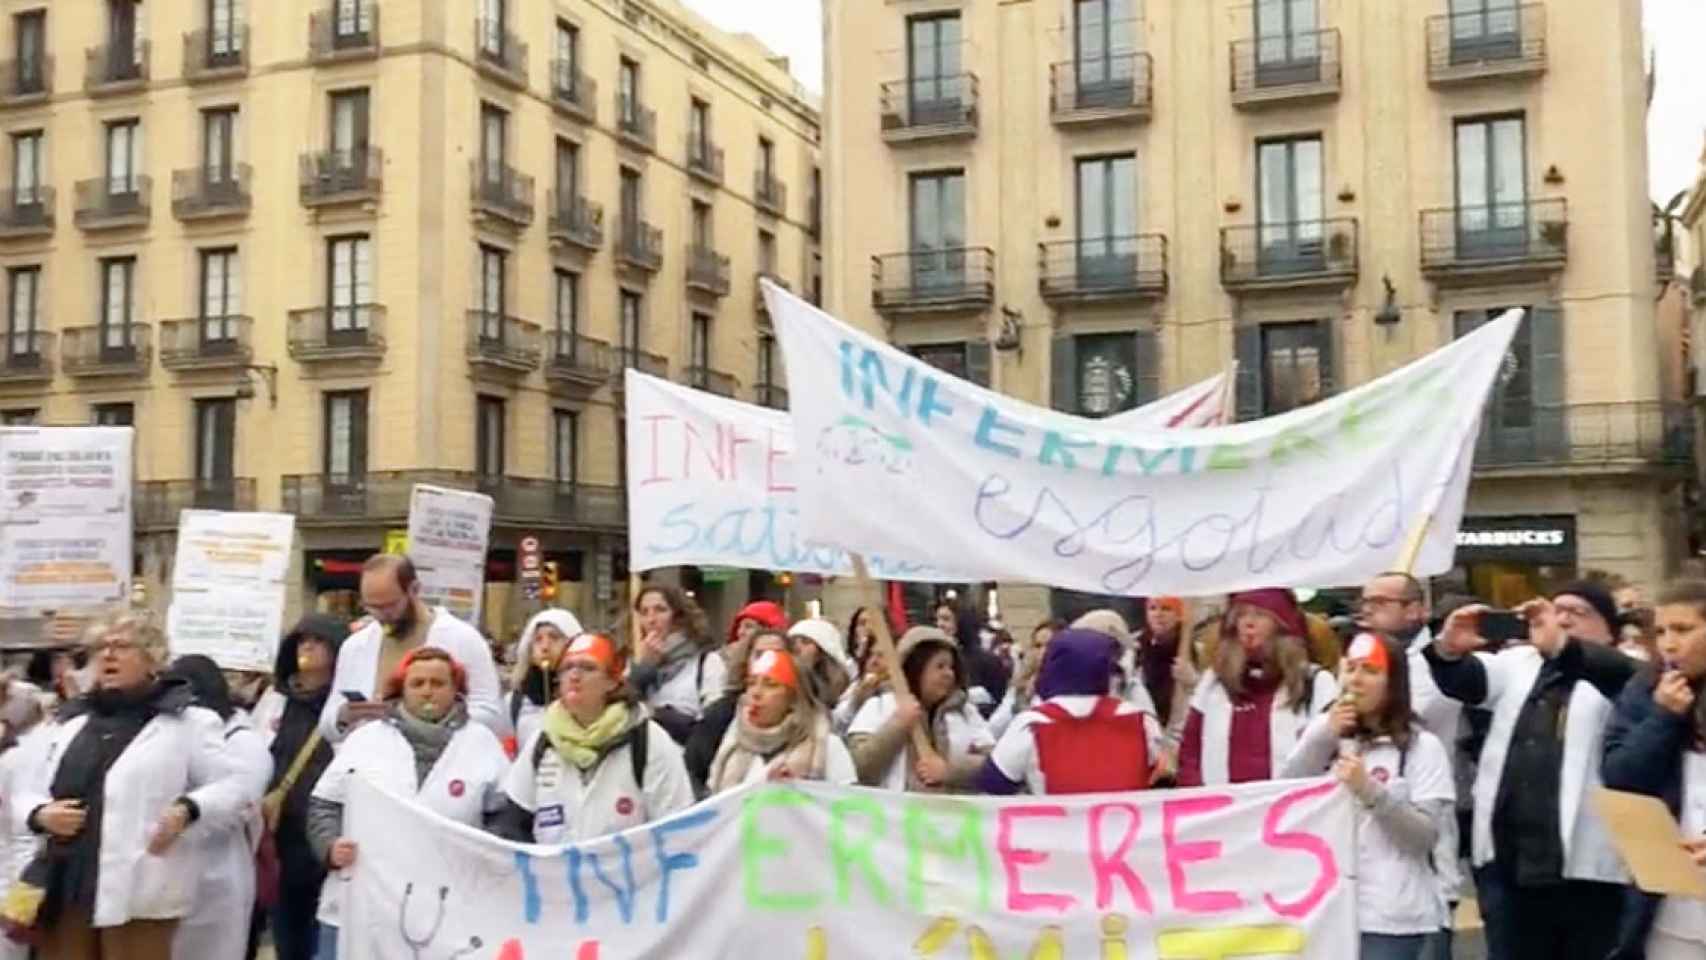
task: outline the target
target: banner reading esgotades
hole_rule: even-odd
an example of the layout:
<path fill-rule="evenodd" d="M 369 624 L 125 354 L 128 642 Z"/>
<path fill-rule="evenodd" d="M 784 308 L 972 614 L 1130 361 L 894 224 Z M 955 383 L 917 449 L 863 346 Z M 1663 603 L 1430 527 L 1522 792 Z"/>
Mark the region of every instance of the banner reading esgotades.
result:
<path fill-rule="evenodd" d="M 1063 798 L 949 798 L 816 785 L 752 787 L 716 797 L 662 822 L 567 848 L 522 847 L 501 842 L 361 783 L 353 789 L 346 824 L 359 858 L 329 895 L 345 896 L 340 955 L 374 960 L 456 957 L 484 960 L 640 960 L 644 958 L 800 958 L 810 960 L 898 957 L 1213 960 L 1236 956 L 1339 958 L 1356 956 L 1352 802 L 1333 781 L 1274 781 L 1224 788 Z"/>
<path fill-rule="evenodd" d="M 826 543 L 809 541 L 800 532 L 794 430 L 786 413 L 717 396 L 628 369 L 625 373 L 630 561 L 634 571 L 688 563 L 837 575 L 852 573 L 847 551 Z M 1108 419 L 1110 428 L 1141 430 L 1190 422 L 1214 422 L 1224 414 L 1225 373 L 1141 408 Z M 964 582 L 971 578 L 948 559 L 918 563 L 872 550 L 866 558 L 875 577 L 926 582 Z"/>
<path fill-rule="evenodd" d="M 1270 585 L 1339 586 L 1358 584 L 1395 564 L 1409 533 L 1424 516 L 1436 517 L 1413 571 L 1428 576 L 1449 570 L 1480 413 L 1522 314 L 1518 310 L 1387 376 L 1308 407 L 1254 422 L 1190 431 L 1113 431 L 1008 398 L 945 374 L 827 315 L 768 283 L 764 289 L 783 345 L 797 442 L 802 527 L 812 538 L 853 550 L 918 561 L 951 560 L 975 580 L 1031 581 L 1096 593 L 1206 595 Z"/>

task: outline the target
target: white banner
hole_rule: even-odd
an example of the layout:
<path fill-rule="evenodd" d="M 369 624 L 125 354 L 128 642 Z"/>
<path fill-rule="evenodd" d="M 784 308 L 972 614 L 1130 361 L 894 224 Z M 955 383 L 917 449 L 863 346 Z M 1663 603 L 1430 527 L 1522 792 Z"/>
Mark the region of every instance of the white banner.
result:
<path fill-rule="evenodd" d="M 1012 958 L 1016 957 L 1198 960 L 1245 957 L 1341 959 L 1357 954 L 1352 800 L 1335 782 L 1272 781 L 1224 788 L 1074 797 L 960 798 L 805 785 L 752 787 L 718 796 L 662 822 L 566 848 L 511 845 L 439 817 L 362 781 L 353 785 L 344 823 L 359 852 L 355 863 L 328 895 L 344 897 L 339 955 L 374 960 L 463 957 L 502 960 L 639 960 L 643 958 Z"/>
<path fill-rule="evenodd" d="M 686 564 L 790 571 L 828 575 L 851 575 L 847 552 L 827 543 L 807 541 L 799 531 L 793 425 L 787 413 L 713 395 L 628 369 L 626 377 L 629 543 L 631 568 L 637 571 Z M 1224 373 L 1143 407 L 1099 421 L 1108 429 L 1143 430 L 1219 421 L 1229 411 L 1225 400 L 1231 377 Z M 975 579 L 950 563 L 907 562 L 874 550 L 865 558 L 875 578 L 927 582 L 962 582 Z"/>
<path fill-rule="evenodd" d="M 417 568 L 424 602 L 443 606 L 454 615 L 478 627 L 483 596 L 485 570 L 494 503 L 489 495 L 419 484 L 412 489 L 408 526 L 409 555 Z"/>
<path fill-rule="evenodd" d="M 1259 421 L 1193 431 L 1121 431 L 1032 406 L 944 374 L 767 283 L 765 290 L 784 351 L 801 466 L 796 479 L 803 534 L 840 547 L 915 562 L 952 560 L 969 579 L 1038 582 L 1100 594 L 1200 596 L 1273 585 L 1323 587 L 1356 585 L 1396 564 L 1408 535 L 1425 517 L 1436 519 L 1413 570 L 1420 577 L 1449 570 L 1480 413 L 1522 314 L 1517 310 L 1401 370 L 1316 404 Z"/>
<path fill-rule="evenodd" d="M 0 427 L 0 607 L 33 611 L 89 608 L 125 602 L 129 599 L 132 562 L 134 430 L 127 427 Z"/>
<path fill-rule="evenodd" d="M 181 513 L 173 575 L 173 599 L 167 615 L 173 655 L 204 654 L 226 669 L 271 672 L 282 628 L 288 567 L 292 553 L 295 517 L 285 514 L 188 510 Z"/>

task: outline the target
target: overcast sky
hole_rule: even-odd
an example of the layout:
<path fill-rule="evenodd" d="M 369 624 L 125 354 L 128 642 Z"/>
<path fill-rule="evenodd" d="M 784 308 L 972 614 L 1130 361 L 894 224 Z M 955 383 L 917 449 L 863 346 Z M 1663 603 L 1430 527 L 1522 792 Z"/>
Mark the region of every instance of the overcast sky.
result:
<path fill-rule="evenodd" d="M 1706 130 L 1706 33 L 1706 0 L 1644 0 L 1647 33 L 1658 58 L 1659 81 L 1649 120 L 1651 193 L 1662 202 L 1692 183 Z M 818 0 L 785 0 L 781 2 L 756 2 L 752 0 L 683 0 L 689 6 L 728 31 L 753 33 L 776 51 L 790 58 L 793 72 L 811 90 L 822 92 L 821 14 Z M 1578 2 L 1604 2 L 1608 0 L 1574 0 Z"/>

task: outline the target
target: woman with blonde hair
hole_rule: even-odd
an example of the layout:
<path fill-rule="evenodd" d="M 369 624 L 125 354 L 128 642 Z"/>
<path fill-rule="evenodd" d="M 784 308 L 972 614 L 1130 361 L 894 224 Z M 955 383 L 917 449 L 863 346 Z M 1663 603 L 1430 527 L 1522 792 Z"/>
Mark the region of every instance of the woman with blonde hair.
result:
<path fill-rule="evenodd" d="M 813 686 L 795 655 L 784 649 L 765 649 L 755 655 L 746 668 L 746 689 L 711 766 L 708 781 L 712 795 L 753 783 L 782 780 L 814 780 L 843 785 L 855 784 L 858 778 L 851 754 L 833 730 L 828 711 L 815 697 Z"/>

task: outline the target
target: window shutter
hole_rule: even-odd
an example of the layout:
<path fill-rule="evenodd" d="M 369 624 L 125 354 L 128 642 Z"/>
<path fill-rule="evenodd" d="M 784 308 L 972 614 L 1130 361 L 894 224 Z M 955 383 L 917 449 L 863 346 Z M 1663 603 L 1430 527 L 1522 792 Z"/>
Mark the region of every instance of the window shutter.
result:
<path fill-rule="evenodd" d="M 1335 394 L 1337 390 L 1336 352 L 1334 334 L 1334 322 L 1328 318 L 1318 322 L 1319 365 L 1321 398 L 1325 399 Z"/>
<path fill-rule="evenodd" d="M 1234 351 L 1238 365 L 1236 379 L 1236 398 L 1237 420 L 1244 421 L 1259 419 L 1263 414 L 1263 365 L 1261 327 L 1256 324 L 1238 325 L 1234 331 Z"/>
<path fill-rule="evenodd" d="M 967 341 L 965 348 L 967 377 L 971 382 L 986 388 L 992 388 L 992 348 L 986 340 Z"/>
<path fill-rule="evenodd" d="M 1141 330 L 1136 333 L 1136 364 L 1135 405 L 1143 405 L 1158 399 L 1160 395 L 1160 338 L 1155 330 Z"/>
<path fill-rule="evenodd" d="M 1051 342 L 1050 379 L 1051 405 L 1055 410 L 1070 413 L 1078 413 L 1076 398 L 1077 344 L 1073 336 L 1062 333 L 1054 336 Z"/>
<path fill-rule="evenodd" d="M 1561 313 L 1557 306 L 1538 306 L 1532 308 L 1526 320 L 1531 326 L 1535 445 L 1537 452 L 1549 458 L 1564 455 L 1567 441 L 1567 409 L 1565 395 L 1564 334 Z"/>

